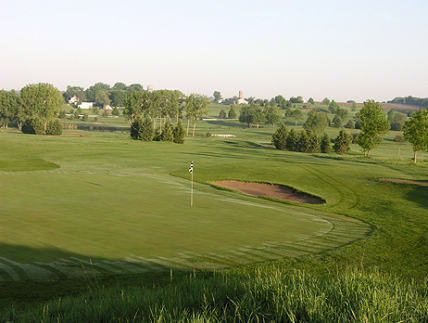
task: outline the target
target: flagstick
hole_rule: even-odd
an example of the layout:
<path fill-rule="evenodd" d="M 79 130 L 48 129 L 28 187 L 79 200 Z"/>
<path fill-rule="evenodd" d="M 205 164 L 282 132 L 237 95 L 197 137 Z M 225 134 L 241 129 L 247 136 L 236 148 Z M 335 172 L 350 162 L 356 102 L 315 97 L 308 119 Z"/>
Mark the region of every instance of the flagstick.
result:
<path fill-rule="evenodd" d="M 193 206 L 193 172 L 192 170 L 191 177 L 191 206 Z"/>

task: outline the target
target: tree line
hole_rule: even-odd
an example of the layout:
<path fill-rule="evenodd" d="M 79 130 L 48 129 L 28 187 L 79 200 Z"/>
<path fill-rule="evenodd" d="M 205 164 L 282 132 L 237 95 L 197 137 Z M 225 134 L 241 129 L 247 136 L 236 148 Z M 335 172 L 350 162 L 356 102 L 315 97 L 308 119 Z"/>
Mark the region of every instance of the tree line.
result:
<path fill-rule="evenodd" d="M 428 98 L 421 98 L 410 96 L 406 96 L 408 97 L 396 97 L 392 100 L 387 102 L 390 103 L 403 104 L 416 106 L 423 107 L 428 107 Z"/>

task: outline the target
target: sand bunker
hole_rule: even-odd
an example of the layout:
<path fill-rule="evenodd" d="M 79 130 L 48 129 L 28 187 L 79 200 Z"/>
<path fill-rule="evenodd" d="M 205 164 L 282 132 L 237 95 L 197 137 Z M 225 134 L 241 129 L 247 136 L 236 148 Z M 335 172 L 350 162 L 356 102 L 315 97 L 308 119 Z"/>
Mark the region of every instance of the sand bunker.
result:
<path fill-rule="evenodd" d="M 428 183 L 426 182 L 419 182 L 407 180 L 397 179 L 381 179 L 379 180 L 386 181 L 400 183 L 412 184 L 424 186 L 428 186 Z"/>
<path fill-rule="evenodd" d="M 216 185 L 221 186 L 240 191 L 244 193 L 256 196 L 263 196 L 301 203 L 314 204 L 322 204 L 326 202 L 321 199 L 316 197 L 301 193 L 296 192 L 292 189 L 284 186 L 256 183 L 251 183 L 235 181 L 216 181 L 211 183 Z"/>

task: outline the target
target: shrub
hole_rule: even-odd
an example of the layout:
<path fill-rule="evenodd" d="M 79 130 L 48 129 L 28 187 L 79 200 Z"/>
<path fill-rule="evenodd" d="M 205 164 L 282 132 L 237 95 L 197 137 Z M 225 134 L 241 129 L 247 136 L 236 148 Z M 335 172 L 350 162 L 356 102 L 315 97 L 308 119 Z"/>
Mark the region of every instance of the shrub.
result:
<path fill-rule="evenodd" d="M 396 135 L 393 140 L 396 142 L 403 142 L 405 141 L 405 137 L 402 135 Z"/>
<path fill-rule="evenodd" d="M 234 118 L 238 117 L 237 116 L 236 112 L 233 107 L 231 107 L 229 113 L 228 112 L 228 117 L 233 119 Z"/>
<path fill-rule="evenodd" d="M 50 121 L 47 126 L 46 133 L 48 135 L 53 135 L 58 136 L 62 135 L 63 131 L 63 127 L 61 122 L 57 119 Z"/>
<path fill-rule="evenodd" d="M 357 144 L 359 139 L 359 133 L 353 133 L 352 136 L 352 142 L 353 144 Z"/>
<path fill-rule="evenodd" d="M 63 109 L 61 112 L 60 110 L 59 117 L 60 118 L 62 119 L 66 117 L 66 113 Z"/>
<path fill-rule="evenodd" d="M 342 125 L 342 119 L 337 115 L 335 115 L 333 119 L 333 127 L 336 128 L 340 128 Z"/>
<path fill-rule="evenodd" d="M 87 113 L 84 113 L 82 121 L 83 120 L 85 122 L 86 122 L 90 119 L 89 118 Z"/>
<path fill-rule="evenodd" d="M 222 108 L 219 114 L 219 117 L 223 119 L 224 118 L 226 117 L 226 113 Z"/>
<path fill-rule="evenodd" d="M 154 136 L 153 123 L 151 119 L 147 118 L 143 119 L 142 117 L 138 117 L 132 122 L 131 127 L 131 132 L 130 134 L 133 139 L 137 140 L 152 141 Z"/>
<path fill-rule="evenodd" d="M 209 132 L 207 132 L 206 135 L 206 137 L 210 137 L 213 135 Z"/>
<path fill-rule="evenodd" d="M 119 116 L 120 114 L 118 109 L 116 108 L 118 107 L 114 107 L 112 111 L 112 115 L 115 116 Z"/>

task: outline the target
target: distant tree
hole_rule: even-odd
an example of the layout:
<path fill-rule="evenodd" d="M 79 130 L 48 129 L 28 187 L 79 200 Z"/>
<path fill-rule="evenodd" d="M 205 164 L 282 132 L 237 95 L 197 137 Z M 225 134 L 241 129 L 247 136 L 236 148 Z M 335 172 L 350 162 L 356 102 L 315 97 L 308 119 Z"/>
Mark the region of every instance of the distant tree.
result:
<path fill-rule="evenodd" d="M 395 112 L 393 108 L 392 108 L 388 111 L 387 116 L 388 120 L 391 125 L 394 119 Z"/>
<path fill-rule="evenodd" d="M 330 101 L 327 97 L 323 99 L 322 104 L 327 105 L 327 107 L 330 103 Z"/>
<path fill-rule="evenodd" d="M 288 134 L 288 130 L 285 125 L 281 125 L 276 131 L 272 137 L 271 143 L 274 145 L 276 149 L 286 149 L 286 141 Z"/>
<path fill-rule="evenodd" d="M 271 127 L 273 127 L 280 122 L 281 119 L 279 115 L 279 111 L 277 106 L 276 104 L 274 105 L 269 105 L 264 108 L 263 113 L 265 114 L 266 118 L 266 123 L 271 125 Z"/>
<path fill-rule="evenodd" d="M 346 123 L 345 128 L 352 129 L 354 129 L 355 128 L 354 123 L 351 119 Z"/>
<path fill-rule="evenodd" d="M 142 85 L 137 83 L 133 84 L 132 84 L 128 86 L 127 86 L 126 90 L 129 92 L 137 92 L 144 91 L 144 89 Z"/>
<path fill-rule="evenodd" d="M 112 115 L 115 116 L 119 116 L 120 114 L 118 109 L 116 108 L 118 107 L 114 107 L 112 111 Z"/>
<path fill-rule="evenodd" d="M 21 99 L 20 101 L 22 105 L 24 114 L 31 118 L 38 117 L 39 122 L 43 119 L 45 129 L 48 122 L 61 110 L 64 103 L 64 99 L 60 91 L 52 85 L 47 83 L 39 83 L 37 84 L 30 84 L 21 89 L 20 93 Z"/>
<path fill-rule="evenodd" d="M 417 158 L 417 151 L 424 150 L 428 149 L 428 111 L 425 109 L 421 109 L 412 116 L 410 120 L 405 122 L 404 127 L 404 135 L 405 139 L 409 141 L 412 145 L 414 153 L 414 164 L 416 164 Z"/>
<path fill-rule="evenodd" d="M 364 156 L 369 156 L 371 150 L 378 146 L 382 140 L 380 135 L 385 134 L 389 131 L 390 127 L 388 120 L 382 108 L 379 103 L 373 100 L 369 100 L 364 102 L 364 106 L 359 112 L 357 117 L 360 124 L 361 131 L 358 144 L 362 147 L 364 152 Z"/>
<path fill-rule="evenodd" d="M 255 120 L 255 115 L 258 113 L 262 114 L 262 111 L 260 107 L 254 104 L 249 104 L 251 105 L 246 105 L 242 107 L 240 111 L 239 122 L 242 123 L 246 123 L 250 129 L 256 122 L 254 121 L 259 121 L 260 123 L 260 120 Z"/>
<path fill-rule="evenodd" d="M 308 117 L 306 121 L 303 126 L 306 129 L 311 129 L 313 132 L 318 133 L 323 131 L 328 127 L 329 123 L 329 121 L 325 113 L 320 113 L 313 111 L 308 112 Z"/>
<path fill-rule="evenodd" d="M 260 124 L 266 122 L 266 115 L 261 111 L 257 112 L 253 115 L 253 121 L 257 128 L 259 128 Z"/>
<path fill-rule="evenodd" d="M 119 82 L 117 82 L 117 84 L 116 82 L 112 88 L 112 90 L 119 91 L 126 91 L 127 87 L 125 83 Z"/>
<path fill-rule="evenodd" d="M 393 120 L 391 124 L 391 130 L 396 131 L 402 131 L 404 126 L 404 124 L 407 118 L 406 115 L 405 115 L 401 113 L 395 113 Z"/>
<path fill-rule="evenodd" d="M 340 108 L 339 105 L 336 109 L 336 114 L 342 121 L 343 122 L 347 118 L 348 114 L 348 110 L 343 108 Z"/>
<path fill-rule="evenodd" d="M 338 136 L 336 137 L 335 142 L 333 148 L 336 153 L 340 154 L 344 154 L 348 152 L 350 148 L 349 147 L 352 141 L 352 137 L 343 129 L 341 129 Z"/>
<path fill-rule="evenodd" d="M 358 106 L 357 105 L 355 102 L 353 103 L 352 104 L 351 109 L 353 112 L 357 111 Z"/>
<path fill-rule="evenodd" d="M 80 117 L 80 113 L 78 109 L 74 110 L 74 117 L 77 119 L 81 118 Z"/>
<path fill-rule="evenodd" d="M 174 128 L 171 123 L 169 119 L 165 124 L 164 127 L 163 131 L 161 135 L 161 140 L 164 141 L 173 141 L 174 137 L 173 132 Z"/>
<path fill-rule="evenodd" d="M 100 112 L 99 108 L 97 107 L 93 107 L 92 110 L 92 114 L 98 115 Z"/>
<path fill-rule="evenodd" d="M 331 148 L 330 143 L 330 139 L 327 133 L 324 133 L 322 137 L 321 136 L 320 149 L 322 153 L 327 153 L 329 152 Z"/>
<path fill-rule="evenodd" d="M 88 114 L 85 112 L 83 115 L 82 121 L 83 120 L 85 122 L 87 122 L 89 119 Z"/>
<path fill-rule="evenodd" d="M 206 113 L 208 107 L 211 102 L 207 96 L 199 94 L 195 94 L 195 96 L 193 104 L 193 134 L 191 135 L 195 136 L 195 132 L 196 124 L 199 121 L 203 119 L 203 114 Z"/>
<path fill-rule="evenodd" d="M 61 110 L 59 114 L 59 118 L 63 119 L 66 118 L 66 111 L 62 110 Z"/>
<path fill-rule="evenodd" d="M 342 119 L 337 115 L 335 115 L 333 119 L 333 126 L 334 128 L 338 128 L 342 127 Z"/>
<path fill-rule="evenodd" d="M 226 113 L 222 108 L 219 114 L 219 117 L 223 119 L 224 118 L 226 117 Z"/>
<path fill-rule="evenodd" d="M 336 114 L 336 110 L 340 107 L 339 106 L 333 99 L 329 104 L 328 108 L 330 112 L 330 113 L 335 114 Z"/>
<path fill-rule="evenodd" d="M 102 113 L 102 117 L 106 118 L 109 117 L 110 114 L 108 110 L 106 109 L 104 109 Z"/>
<path fill-rule="evenodd" d="M 50 120 L 47 127 L 46 132 L 47 135 L 53 135 L 58 136 L 62 135 L 63 131 L 63 127 L 61 122 L 57 119 L 53 120 Z"/>
<path fill-rule="evenodd" d="M 214 91 L 213 95 L 214 97 L 214 101 L 215 103 L 219 103 L 219 102 L 221 99 L 221 93 L 218 91 Z"/>
<path fill-rule="evenodd" d="M 290 97 L 290 100 L 288 100 L 292 103 L 303 103 L 303 100 L 302 96 L 297 96 L 299 97 Z"/>
<path fill-rule="evenodd" d="M 126 98 L 127 92 L 126 92 L 122 90 L 113 90 L 109 91 L 109 98 L 111 101 L 111 105 L 115 107 L 124 107 L 124 103 Z"/>
<path fill-rule="evenodd" d="M 109 99 L 109 94 L 107 91 L 103 90 L 102 90 L 97 93 L 95 100 L 96 103 L 104 107 L 110 104 L 111 102 L 110 97 Z"/>
<path fill-rule="evenodd" d="M 180 119 L 177 123 L 177 124 L 173 131 L 173 142 L 179 144 L 184 144 L 185 140 L 185 132 L 183 127 L 182 126 L 181 121 Z"/>
<path fill-rule="evenodd" d="M 308 102 L 313 105 L 315 104 L 314 100 L 311 96 L 311 98 L 309 98 Z"/>
<path fill-rule="evenodd" d="M 236 112 L 233 107 L 231 107 L 228 114 L 228 117 L 232 119 L 236 118 L 237 116 Z"/>
<path fill-rule="evenodd" d="M 352 103 L 352 104 L 356 102 L 353 100 L 348 100 L 347 103 Z"/>
<path fill-rule="evenodd" d="M 274 98 L 277 105 L 279 107 L 283 109 L 286 107 L 287 101 L 282 95 L 278 95 Z"/>
<path fill-rule="evenodd" d="M 409 116 L 407 117 L 413 117 L 413 116 L 415 113 L 415 111 L 409 111 L 407 115 Z"/>
<path fill-rule="evenodd" d="M 294 110 L 289 109 L 288 111 L 290 111 L 289 114 L 290 118 L 294 119 L 295 121 L 295 125 L 297 128 L 297 124 L 298 120 L 302 119 L 303 117 L 303 113 L 302 111 L 298 109 L 294 109 Z"/>

